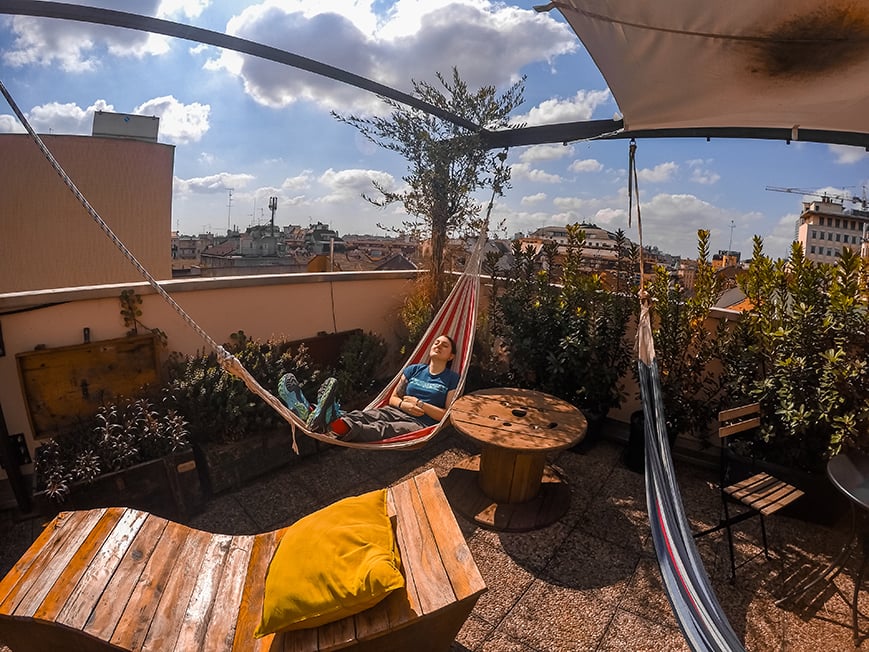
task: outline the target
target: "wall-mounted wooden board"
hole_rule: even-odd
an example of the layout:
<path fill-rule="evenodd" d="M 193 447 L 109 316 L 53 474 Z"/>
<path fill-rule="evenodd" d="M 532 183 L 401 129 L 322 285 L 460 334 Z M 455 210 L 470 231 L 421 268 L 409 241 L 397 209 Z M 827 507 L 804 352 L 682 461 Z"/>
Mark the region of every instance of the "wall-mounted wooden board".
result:
<path fill-rule="evenodd" d="M 19 373 L 32 429 L 35 439 L 49 438 L 73 430 L 80 419 L 90 419 L 103 403 L 122 397 L 135 397 L 144 385 L 154 385 L 159 379 L 159 359 L 157 338 L 151 334 L 135 336 L 16 354 Z"/>

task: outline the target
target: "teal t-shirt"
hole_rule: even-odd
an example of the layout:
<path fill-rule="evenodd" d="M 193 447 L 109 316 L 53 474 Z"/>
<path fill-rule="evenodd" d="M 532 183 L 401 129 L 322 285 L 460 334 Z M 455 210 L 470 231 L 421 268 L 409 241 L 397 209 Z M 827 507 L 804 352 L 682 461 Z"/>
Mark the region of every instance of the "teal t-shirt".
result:
<path fill-rule="evenodd" d="M 424 402 L 442 408 L 446 407 L 446 399 L 448 392 L 458 388 L 460 377 L 458 373 L 448 368 L 439 374 L 433 376 L 429 370 L 428 364 L 421 363 L 407 366 L 403 373 L 407 381 L 405 395 L 418 398 Z M 438 422 L 425 415 L 418 418 L 431 426 Z"/>

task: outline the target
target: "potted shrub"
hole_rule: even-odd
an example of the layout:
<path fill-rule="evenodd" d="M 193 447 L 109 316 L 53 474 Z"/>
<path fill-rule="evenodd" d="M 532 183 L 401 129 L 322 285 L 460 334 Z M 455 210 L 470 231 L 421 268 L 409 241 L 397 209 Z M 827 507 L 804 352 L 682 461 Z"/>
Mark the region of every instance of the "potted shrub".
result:
<path fill-rule="evenodd" d="M 146 398 L 111 403 L 101 406 L 92 421 L 82 423 L 77 429 L 52 438 L 37 449 L 35 466 L 37 482 L 36 503 L 44 513 L 52 513 L 62 509 L 85 509 L 107 506 L 125 506 L 138 508 L 176 520 L 184 520 L 201 507 L 201 489 L 184 419 L 174 410 L 160 411 Z"/>
<path fill-rule="evenodd" d="M 209 492 L 216 493 L 241 486 L 248 480 L 290 462 L 296 457 L 290 444 L 290 425 L 267 404 L 249 390 L 243 382 L 221 369 L 214 352 L 202 352 L 189 356 L 172 352 L 166 364 L 167 386 L 171 406 L 184 416 L 189 425 L 190 437 L 202 471 L 203 482 Z M 277 340 L 258 341 L 239 331 L 231 335 L 231 342 L 224 345 L 265 389 L 273 393 L 277 391 L 277 382 L 284 373 L 295 373 L 307 396 L 315 396 L 323 372 L 311 366 L 306 347 L 300 345 L 294 353 L 289 342 Z M 317 450 L 316 441 L 301 436 L 298 440 L 301 454 L 306 455 Z"/>
<path fill-rule="evenodd" d="M 652 301 L 652 324 L 656 358 L 660 373 L 662 396 L 668 433 L 671 444 L 679 434 L 705 441 L 710 431 L 710 423 L 717 417 L 721 380 L 716 368 L 720 354 L 719 347 L 727 328 L 726 322 L 721 321 L 716 329 L 711 329 L 709 322 L 710 312 L 718 298 L 720 287 L 710 261 L 709 250 L 710 231 L 698 229 L 698 260 L 693 290 L 689 292 L 671 276 L 666 268 L 658 266 L 646 288 Z"/>
<path fill-rule="evenodd" d="M 631 360 L 631 343 L 627 335 L 627 326 L 635 310 L 635 301 L 629 292 L 612 292 L 606 288 L 603 276 L 585 271 L 581 255 L 585 234 L 580 225 L 567 225 L 568 243 L 560 266 L 556 242 L 545 242 L 540 257 L 541 266 L 534 252 L 517 242 L 513 246 L 513 264 L 508 273 L 503 290 L 494 298 L 492 330 L 501 340 L 507 352 L 506 381 L 515 386 L 535 389 L 555 395 L 576 405 L 584 412 L 589 422 L 589 442 L 597 435 L 599 426 L 611 408 L 620 405 L 622 397 L 619 379 L 626 373 Z M 561 267 L 561 284 L 554 284 L 554 271 Z"/>
<path fill-rule="evenodd" d="M 292 449 L 290 425 L 267 404 L 249 390 L 243 382 L 223 370 L 219 365 L 215 354 L 201 352 L 192 356 L 171 353 L 166 366 L 170 403 L 189 423 L 190 434 L 207 490 L 216 493 L 241 486 L 249 480 L 298 459 Z M 305 395 L 313 401 L 323 379 L 330 375 L 337 377 L 342 406 L 349 409 L 362 406 L 379 390 L 380 369 L 386 353 L 385 341 L 374 334 L 354 333 L 347 337 L 337 358 L 337 368 L 323 369 L 313 363 L 304 344 L 296 346 L 284 340 L 259 341 L 240 331 L 231 335 L 231 342 L 225 346 L 266 390 L 275 393 L 278 381 L 284 373 L 294 373 Z M 321 443 L 300 434 L 296 439 L 302 457 L 320 450 Z"/>
<path fill-rule="evenodd" d="M 361 409 L 382 389 L 391 373 L 384 371 L 387 355 L 387 345 L 383 338 L 373 333 L 360 332 L 350 336 L 341 348 L 337 368 L 332 372 L 337 381 L 337 395 L 340 399 L 342 408 L 346 410 Z M 308 398 L 312 399 L 317 395 L 313 392 Z"/>
<path fill-rule="evenodd" d="M 869 290 L 867 262 L 846 248 L 835 265 L 817 264 L 806 260 L 801 245 L 794 242 L 789 259 L 774 261 L 764 255 L 762 240 L 756 236 L 751 264 L 739 284 L 750 302 L 730 340 L 728 354 L 723 361 L 728 399 L 733 403 L 745 400 L 760 401 L 764 417 L 758 436 L 747 444 L 753 454 L 773 463 L 817 475 L 823 475 L 827 459 L 842 449 L 869 454 Z"/>
<path fill-rule="evenodd" d="M 869 282 L 869 265 L 854 252 L 846 248 L 835 265 L 808 262 L 799 243 L 793 245 L 788 259 L 773 261 L 763 253 L 763 241 L 756 236 L 751 264 L 739 283 L 750 303 L 729 339 L 727 356 L 723 356 L 726 399 L 731 405 L 758 400 L 762 410 L 761 428 L 739 442 L 741 455 L 803 490 L 806 495 L 788 508 L 792 515 L 831 524 L 848 505 L 826 478 L 826 461 L 841 450 L 869 454 Z"/>

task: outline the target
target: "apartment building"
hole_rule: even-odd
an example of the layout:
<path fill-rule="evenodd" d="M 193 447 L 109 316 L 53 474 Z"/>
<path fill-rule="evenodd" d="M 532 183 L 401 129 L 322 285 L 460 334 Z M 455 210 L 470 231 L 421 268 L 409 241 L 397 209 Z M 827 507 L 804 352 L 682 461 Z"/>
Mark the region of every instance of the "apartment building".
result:
<path fill-rule="evenodd" d="M 815 262 L 834 263 L 845 247 L 861 252 L 863 256 L 869 256 L 869 210 L 847 209 L 841 202 L 825 197 L 819 200 L 803 203 L 803 211 L 798 221 L 797 239 L 803 246 L 807 259 Z"/>
<path fill-rule="evenodd" d="M 0 293 L 20 292 L 53 288 L 139 281 L 143 278 L 104 233 L 70 191 L 28 134 L 0 134 L 0 175 L 4 190 L 0 197 Z M 95 116 L 94 136 L 42 134 L 42 140 L 109 227 L 145 267 L 158 279 L 171 279 L 170 233 L 175 146 L 156 142 L 156 137 L 145 138 L 97 129 L 101 121 Z M 99 118 L 111 118 L 115 114 L 100 114 Z"/>

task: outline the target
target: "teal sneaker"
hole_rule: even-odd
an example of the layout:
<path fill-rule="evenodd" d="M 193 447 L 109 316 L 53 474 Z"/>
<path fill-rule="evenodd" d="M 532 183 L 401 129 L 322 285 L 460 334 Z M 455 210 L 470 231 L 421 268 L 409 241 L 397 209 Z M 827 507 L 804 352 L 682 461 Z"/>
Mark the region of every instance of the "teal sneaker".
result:
<path fill-rule="evenodd" d="M 281 377 L 278 383 L 278 395 L 291 411 L 293 411 L 302 421 L 306 422 L 311 412 L 310 403 L 304 396 L 296 378 L 293 374 L 287 373 Z"/>
<path fill-rule="evenodd" d="M 326 432 L 328 425 L 337 417 L 338 413 L 335 399 L 336 387 L 336 379 L 331 377 L 325 380 L 318 391 L 317 402 L 313 409 L 308 416 L 306 424 L 311 431 L 323 433 Z"/>

